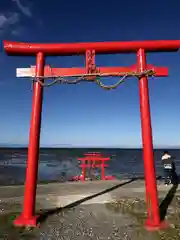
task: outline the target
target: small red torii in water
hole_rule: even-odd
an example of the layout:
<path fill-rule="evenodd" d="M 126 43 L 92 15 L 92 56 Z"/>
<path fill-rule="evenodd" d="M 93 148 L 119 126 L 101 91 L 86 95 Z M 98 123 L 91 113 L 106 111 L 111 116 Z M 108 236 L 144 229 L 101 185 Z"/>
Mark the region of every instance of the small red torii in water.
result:
<path fill-rule="evenodd" d="M 97 152 L 92 152 L 90 153 L 86 153 L 85 152 L 84 157 L 80 157 L 79 156 L 78 161 L 81 161 L 80 168 L 81 166 L 82 172 L 80 178 L 77 180 L 85 181 L 86 171 L 87 168 L 101 168 L 101 180 L 111 180 L 116 178 L 112 176 L 105 176 L 105 167 L 109 166 L 106 163 L 105 165 L 105 161 L 109 161 L 110 159 L 110 157 L 104 157 L 101 153 Z"/>

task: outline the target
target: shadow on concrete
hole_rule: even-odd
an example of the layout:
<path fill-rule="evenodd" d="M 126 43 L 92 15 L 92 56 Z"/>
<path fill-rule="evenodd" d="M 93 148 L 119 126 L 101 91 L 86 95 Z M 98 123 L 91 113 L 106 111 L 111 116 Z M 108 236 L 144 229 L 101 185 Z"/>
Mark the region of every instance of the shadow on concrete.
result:
<path fill-rule="evenodd" d="M 84 198 L 67 205 L 67 206 L 60 208 L 55 208 L 46 210 L 43 212 L 42 210 L 39 214 L 39 218 L 38 221 L 39 223 L 43 223 L 48 217 L 54 214 L 57 214 L 61 212 L 62 210 L 72 208 L 77 206 L 84 202 L 92 199 L 101 195 L 105 194 L 114 190 L 118 188 L 131 183 L 137 180 L 139 180 L 139 178 L 133 178 L 123 183 L 119 184 L 107 189 L 100 192 Z"/>
<path fill-rule="evenodd" d="M 174 183 L 173 181 L 173 185 L 172 187 L 169 191 L 165 198 L 161 203 L 159 207 L 160 217 L 161 221 L 163 221 L 164 220 L 167 213 L 167 210 L 172 201 L 174 197 L 179 184 L 179 176 L 176 176 Z"/>
<path fill-rule="evenodd" d="M 85 202 L 94 198 L 112 191 L 118 188 L 136 181 L 140 180 L 144 180 L 144 177 L 135 177 L 130 179 L 129 180 L 128 178 L 126 182 L 119 184 L 107 189 L 100 192 L 84 198 L 67 205 L 67 206 L 61 208 L 55 208 L 49 209 L 39 212 L 39 217 L 38 222 L 41 223 L 45 222 L 48 217 L 52 215 L 60 213 L 61 211 L 65 209 L 69 209 L 77 206 L 84 202 Z M 157 176 L 156 179 L 157 180 L 161 180 L 162 178 L 161 176 Z"/>

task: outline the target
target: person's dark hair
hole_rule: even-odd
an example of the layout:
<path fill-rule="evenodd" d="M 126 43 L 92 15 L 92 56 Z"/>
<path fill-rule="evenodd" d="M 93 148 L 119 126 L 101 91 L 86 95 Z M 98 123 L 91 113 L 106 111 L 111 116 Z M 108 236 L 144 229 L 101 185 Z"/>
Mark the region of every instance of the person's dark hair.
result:
<path fill-rule="evenodd" d="M 163 153 L 164 154 L 168 154 L 169 153 L 166 149 Z"/>

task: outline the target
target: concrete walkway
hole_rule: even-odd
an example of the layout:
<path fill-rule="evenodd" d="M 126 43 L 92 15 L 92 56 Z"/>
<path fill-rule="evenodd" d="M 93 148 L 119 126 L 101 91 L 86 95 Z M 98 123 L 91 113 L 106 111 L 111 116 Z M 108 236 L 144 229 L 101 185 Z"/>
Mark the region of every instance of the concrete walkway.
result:
<path fill-rule="evenodd" d="M 8 213 L 16 212 L 20 212 L 22 207 L 24 186 L 10 186 L 0 187 L 0 209 L 2 214 L 1 216 L 0 239 L 14 239 L 12 240 L 26 239 L 24 235 L 27 235 L 27 239 L 38 240 L 42 240 L 47 239 L 51 240 L 60 239 L 85 240 L 145 240 L 143 239 L 153 240 L 166 239 L 173 240 L 180 236 L 180 232 L 177 228 L 177 222 L 179 225 L 179 219 L 175 224 L 176 228 L 170 228 L 167 232 L 149 233 L 144 230 L 144 218 L 145 206 L 140 204 L 138 209 L 137 207 L 138 214 L 143 213 L 143 216 L 136 217 L 135 212 L 130 214 L 127 212 L 114 210 L 108 207 L 108 204 L 103 204 L 117 200 L 131 199 L 132 198 L 144 199 L 145 195 L 145 190 L 144 181 L 140 180 L 132 181 L 128 180 L 116 181 L 104 181 L 84 182 L 54 183 L 43 185 L 39 185 L 37 189 L 36 205 L 37 209 L 50 210 L 40 215 L 42 216 L 40 228 L 36 228 L 29 232 L 25 230 L 18 232 L 8 224 L 9 219 L 3 217 Z M 165 198 L 172 186 L 165 187 L 162 182 L 158 182 L 158 190 L 161 200 Z M 176 194 L 180 196 L 180 189 L 177 189 Z M 55 208 L 67 206 L 66 208 L 60 209 Z M 174 216 L 175 212 L 173 211 L 171 215 Z"/>
<path fill-rule="evenodd" d="M 83 205 L 96 204 L 102 204 L 113 201 L 118 200 L 122 198 L 133 198 L 138 197 L 136 198 L 144 199 L 145 195 L 145 188 L 143 180 L 137 180 L 133 181 L 129 179 L 120 181 L 119 180 L 111 181 L 101 181 L 83 182 L 53 183 L 50 184 L 38 185 L 37 190 L 36 203 L 37 209 L 41 208 L 46 209 L 57 207 L 63 207 L 78 201 Z M 3 213 L 10 210 L 9 208 L 9 204 L 19 205 L 20 206 L 23 202 L 24 186 L 4 186 L 0 188 L 0 206 L 3 206 Z M 162 182 L 158 182 L 158 188 L 159 196 L 163 199 L 167 194 L 170 189 L 171 189 L 172 185 L 168 186 L 164 186 Z M 176 190 L 179 192 L 179 189 Z"/>

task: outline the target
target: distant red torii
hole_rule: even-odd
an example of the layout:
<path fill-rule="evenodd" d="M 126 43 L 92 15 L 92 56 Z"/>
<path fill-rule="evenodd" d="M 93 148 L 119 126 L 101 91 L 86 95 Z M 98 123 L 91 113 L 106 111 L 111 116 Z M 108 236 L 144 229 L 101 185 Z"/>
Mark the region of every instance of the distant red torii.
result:
<path fill-rule="evenodd" d="M 107 179 L 105 175 L 105 167 L 108 166 L 108 165 L 103 162 L 111 160 L 110 159 L 110 157 L 102 157 L 104 156 L 100 153 L 94 152 L 91 153 L 86 153 L 85 152 L 84 157 L 78 157 L 78 160 L 82 162 L 81 163 L 80 166 L 82 170 L 81 179 L 79 180 L 84 181 L 85 181 L 85 177 L 86 173 L 85 172 L 87 168 L 101 168 L 101 179 L 104 180 L 109 180 L 109 178 Z M 112 175 L 111 178 L 112 179 L 113 179 Z"/>

